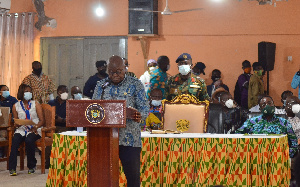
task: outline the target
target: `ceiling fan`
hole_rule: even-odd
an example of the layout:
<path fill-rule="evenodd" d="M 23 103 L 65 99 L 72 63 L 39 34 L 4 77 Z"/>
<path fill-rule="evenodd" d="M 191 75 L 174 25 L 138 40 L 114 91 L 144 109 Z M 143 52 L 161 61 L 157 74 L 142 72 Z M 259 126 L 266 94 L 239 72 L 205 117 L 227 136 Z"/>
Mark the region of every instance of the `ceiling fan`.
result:
<path fill-rule="evenodd" d="M 185 10 L 171 11 L 168 6 L 168 0 L 166 0 L 166 5 L 163 11 L 157 11 L 145 10 L 142 8 L 129 8 L 129 10 L 136 11 L 152 12 L 157 12 L 162 14 L 163 15 L 171 15 L 175 13 L 187 12 L 191 11 L 202 10 L 203 8 L 187 9 Z"/>

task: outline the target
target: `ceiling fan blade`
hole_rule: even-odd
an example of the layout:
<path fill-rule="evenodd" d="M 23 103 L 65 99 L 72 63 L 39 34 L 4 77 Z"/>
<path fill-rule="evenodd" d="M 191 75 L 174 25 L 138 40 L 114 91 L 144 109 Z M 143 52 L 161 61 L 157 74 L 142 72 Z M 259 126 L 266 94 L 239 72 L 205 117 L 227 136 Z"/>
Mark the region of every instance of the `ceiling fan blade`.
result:
<path fill-rule="evenodd" d="M 203 10 L 203 8 L 195 8 L 197 9 L 192 9 L 182 10 L 176 11 L 172 11 L 172 13 L 177 13 L 186 12 L 199 10 Z"/>
<path fill-rule="evenodd" d="M 161 11 L 154 11 L 148 10 L 144 10 L 140 8 L 129 8 L 128 10 L 132 11 L 136 11 L 147 12 L 163 12 Z"/>

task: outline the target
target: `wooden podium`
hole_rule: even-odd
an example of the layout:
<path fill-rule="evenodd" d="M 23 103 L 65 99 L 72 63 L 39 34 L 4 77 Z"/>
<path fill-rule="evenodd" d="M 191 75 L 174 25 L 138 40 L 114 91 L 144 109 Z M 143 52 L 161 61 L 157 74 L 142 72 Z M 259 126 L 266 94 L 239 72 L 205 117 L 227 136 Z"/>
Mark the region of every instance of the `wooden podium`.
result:
<path fill-rule="evenodd" d="M 66 109 L 66 127 L 87 127 L 87 184 L 91 187 L 97 186 L 118 187 L 119 185 L 119 135 L 118 137 L 119 129 L 117 129 L 126 127 L 126 104 L 125 100 L 67 100 Z"/>

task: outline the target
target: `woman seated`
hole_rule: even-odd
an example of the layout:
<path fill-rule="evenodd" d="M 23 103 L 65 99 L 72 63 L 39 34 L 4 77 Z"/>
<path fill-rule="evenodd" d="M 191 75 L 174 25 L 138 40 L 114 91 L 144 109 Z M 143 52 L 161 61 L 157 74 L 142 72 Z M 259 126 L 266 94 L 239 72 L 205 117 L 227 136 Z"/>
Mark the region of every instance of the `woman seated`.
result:
<path fill-rule="evenodd" d="M 18 102 L 18 100 L 14 97 L 10 95 L 9 88 L 5 85 L 0 85 L 0 106 L 5 107 L 10 107 L 10 111 L 12 112 L 12 108 L 14 104 Z"/>
<path fill-rule="evenodd" d="M 23 141 L 25 141 L 26 150 L 27 154 L 27 160 L 28 174 L 34 173 L 36 165 L 35 150 L 35 141 L 41 138 L 41 127 L 44 123 L 44 119 L 41 106 L 37 101 L 33 100 L 32 93 L 32 89 L 29 85 L 21 84 L 19 87 L 17 97 L 19 101 L 13 107 L 12 111 L 15 119 L 23 119 L 32 120 L 36 125 L 19 125 L 15 124 L 16 128 L 12 141 L 11 151 L 9 159 L 9 169 L 11 177 L 16 175 L 17 157 L 18 148 Z"/>

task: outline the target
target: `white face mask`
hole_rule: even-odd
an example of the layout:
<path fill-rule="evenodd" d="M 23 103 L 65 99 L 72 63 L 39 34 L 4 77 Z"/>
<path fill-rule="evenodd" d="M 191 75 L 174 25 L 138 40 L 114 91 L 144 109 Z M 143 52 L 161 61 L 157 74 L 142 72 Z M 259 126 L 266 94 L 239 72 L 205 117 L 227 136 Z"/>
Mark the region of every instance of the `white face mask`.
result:
<path fill-rule="evenodd" d="M 234 104 L 233 100 L 232 99 L 228 99 L 225 103 L 225 106 L 228 108 L 233 108 Z"/>
<path fill-rule="evenodd" d="M 294 114 L 299 113 L 300 109 L 300 105 L 299 104 L 295 104 L 293 106 L 292 104 L 292 109 L 293 113 L 296 113 Z"/>
<path fill-rule="evenodd" d="M 60 95 L 60 96 L 62 100 L 67 100 L 68 96 L 68 94 L 69 93 L 65 92 Z"/>
<path fill-rule="evenodd" d="M 191 70 L 191 66 L 189 65 L 183 65 L 179 66 L 179 73 L 183 75 L 187 75 Z"/>
<path fill-rule="evenodd" d="M 155 70 L 155 67 L 149 67 L 149 71 L 151 71 Z"/>
<path fill-rule="evenodd" d="M 161 104 L 161 100 L 152 100 L 151 103 L 153 106 L 160 106 Z"/>

